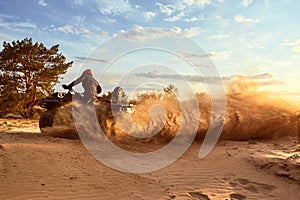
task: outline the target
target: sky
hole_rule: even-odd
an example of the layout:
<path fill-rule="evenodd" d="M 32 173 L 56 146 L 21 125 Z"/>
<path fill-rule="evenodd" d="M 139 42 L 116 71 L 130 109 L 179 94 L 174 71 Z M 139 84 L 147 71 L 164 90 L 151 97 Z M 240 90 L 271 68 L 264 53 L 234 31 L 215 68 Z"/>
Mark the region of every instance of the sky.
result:
<path fill-rule="evenodd" d="M 66 82 L 70 81 L 80 74 L 87 66 L 92 68 L 96 71 L 98 79 L 107 91 L 118 84 L 126 84 L 131 85 L 131 89 L 136 88 L 148 81 L 154 84 L 163 85 L 162 80 L 173 81 L 177 79 L 187 80 L 192 84 L 192 88 L 202 88 L 204 83 L 202 78 L 195 81 L 195 77 L 201 73 L 204 77 L 220 76 L 223 81 L 228 81 L 233 77 L 240 75 L 256 81 L 264 88 L 279 93 L 289 95 L 297 95 L 300 91 L 299 77 L 300 65 L 300 1 L 284 0 L 181 0 L 64 0 L 57 1 L 50 0 L 0 0 L 0 42 L 10 42 L 14 40 L 21 40 L 26 37 L 31 38 L 36 42 L 41 42 L 49 48 L 56 44 L 60 45 L 60 52 L 67 57 L 68 61 L 74 61 L 73 67 L 69 69 L 65 77 Z M 214 82 L 207 78 L 206 82 Z"/>

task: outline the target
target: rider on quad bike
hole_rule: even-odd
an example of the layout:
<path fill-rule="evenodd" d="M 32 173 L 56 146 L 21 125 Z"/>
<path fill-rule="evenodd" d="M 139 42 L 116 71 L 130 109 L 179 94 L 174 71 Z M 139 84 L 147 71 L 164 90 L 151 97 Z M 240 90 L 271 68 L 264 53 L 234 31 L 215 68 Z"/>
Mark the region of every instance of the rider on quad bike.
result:
<path fill-rule="evenodd" d="M 71 90 L 73 86 L 77 85 L 80 83 L 82 83 L 82 87 L 84 88 L 83 98 L 82 99 L 82 103 L 91 104 L 95 101 L 97 94 L 101 93 L 102 89 L 97 80 L 94 79 L 92 75 L 92 70 L 90 69 L 88 69 L 84 71 L 81 76 L 68 85 L 63 85 L 63 88 Z"/>

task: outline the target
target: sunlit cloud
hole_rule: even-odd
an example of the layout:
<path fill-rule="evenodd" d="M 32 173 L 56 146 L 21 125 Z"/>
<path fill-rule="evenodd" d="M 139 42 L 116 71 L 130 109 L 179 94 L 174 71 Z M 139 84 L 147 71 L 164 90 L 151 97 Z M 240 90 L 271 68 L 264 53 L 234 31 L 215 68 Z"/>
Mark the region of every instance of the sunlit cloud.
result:
<path fill-rule="evenodd" d="M 180 12 L 180 13 L 174 16 L 166 18 L 165 20 L 164 18 L 165 21 L 174 22 L 181 20 L 184 16 L 185 18 L 185 16 L 184 12 Z"/>
<path fill-rule="evenodd" d="M 75 59 L 78 61 L 85 62 L 90 61 L 95 62 L 106 63 L 110 63 L 110 61 L 103 59 L 89 57 L 75 56 Z"/>
<path fill-rule="evenodd" d="M 142 41 L 148 39 L 152 39 L 168 37 L 173 37 L 180 36 L 191 37 L 195 36 L 199 34 L 198 28 L 193 27 L 188 29 L 182 29 L 178 27 L 174 27 L 167 29 L 160 28 L 154 27 L 150 28 L 146 28 L 142 26 L 135 25 L 130 31 L 120 30 L 117 35 L 117 36 L 124 39 L 138 41 Z"/>
<path fill-rule="evenodd" d="M 229 34 L 215 34 L 217 35 L 212 35 L 207 38 L 212 39 L 216 39 L 221 40 L 229 37 L 231 35 Z"/>
<path fill-rule="evenodd" d="M 84 28 L 78 28 L 74 27 L 71 25 L 66 25 L 62 27 L 58 27 L 57 30 L 58 30 L 65 33 L 69 34 L 82 35 L 87 35 L 91 33 L 88 29 Z"/>
<path fill-rule="evenodd" d="M 47 6 L 47 2 L 46 4 L 45 0 L 39 0 L 38 3 L 39 5 L 45 7 L 43 6 Z"/>
<path fill-rule="evenodd" d="M 96 1 L 97 4 L 98 2 L 100 12 L 105 15 L 111 15 L 109 14 L 118 15 L 125 14 L 129 12 L 132 12 L 134 9 L 131 4 L 130 4 L 128 0 L 115 0 L 111 1 L 105 0 Z"/>
<path fill-rule="evenodd" d="M 250 42 L 248 45 L 248 48 L 253 49 L 254 48 L 261 49 L 265 49 L 266 48 L 262 43 L 253 41 L 254 42 Z"/>
<path fill-rule="evenodd" d="M 252 22 L 258 22 L 261 20 L 257 19 L 250 18 L 243 16 L 245 15 L 239 14 L 237 15 L 235 15 L 233 19 L 234 19 L 234 21 L 239 23 Z"/>
<path fill-rule="evenodd" d="M 191 22 L 204 21 L 206 20 L 206 19 L 202 14 L 201 17 L 197 17 L 185 18 L 182 20 L 185 22 L 189 22 L 187 23 Z"/>
<path fill-rule="evenodd" d="M 196 83 L 204 83 L 219 84 L 220 78 L 221 77 L 210 76 L 202 77 L 204 76 L 196 75 L 192 75 L 174 74 L 160 73 L 157 71 L 150 71 L 152 72 L 147 72 L 135 73 L 134 75 L 138 77 L 142 77 L 152 79 L 159 79 L 172 80 L 173 82 L 178 81 L 186 81 Z M 225 79 L 227 79 L 227 77 L 222 78 Z"/>
<path fill-rule="evenodd" d="M 243 0 L 242 3 L 242 5 L 246 8 L 251 5 L 254 1 L 255 0 Z"/>
<path fill-rule="evenodd" d="M 182 51 L 178 51 L 178 53 L 182 55 L 186 58 L 191 59 L 196 59 L 203 58 L 216 57 L 226 59 L 230 57 L 231 53 L 231 51 L 226 51 L 212 52 L 200 54 L 189 52 Z M 181 57 L 178 57 L 178 59 L 181 59 Z"/>
<path fill-rule="evenodd" d="M 203 76 L 197 75 L 175 74 L 161 73 L 158 71 L 148 71 L 150 72 L 145 72 L 135 73 L 134 75 L 138 77 L 142 77 L 152 79 L 162 79 L 174 81 L 178 81 L 182 80 L 195 83 L 220 84 L 220 80 L 227 82 L 229 82 L 237 78 L 253 81 L 259 85 L 262 86 L 278 85 L 285 84 L 280 80 L 274 79 L 273 75 L 267 73 L 251 75 L 247 75 L 235 74 L 237 75 L 219 77 L 215 76 Z"/>
<path fill-rule="evenodd" d="M 77 28 L 75 32 L 77 34 L 89 34 L 90 32 L 88 29 L 84 28 Z"/>
<path fill-rule="evenodd" d="M 285 40 L 283 43 L 283 45 L 291 47 L 293 52 L 298 54 L 299 52 L 300 54 L 300 39 L 296 39 L 298 40 Z"/>
<path fill-rule="evenodd" d="M 203 6 L 211 4 L 213 2 L 210 0 L 182 0 L 189 5 L 192 5 Z"/>
<path fill-rule="evenodd" d="M 169 16 L 174 12 L 175 12 L 175 10 L 174 5 L 169 5 L 171 4 L 166 5 L 157 2 L 155 5 L 159 7 L 159 10 L 160 12 Z"/>
<path fill-rule="evenodd" d="M 142 13 L 144 14 L 143 15 L 145 19 L 151 19 L 155 17 L 156 15 L 156 13 L 151 11 L 146 11 Z"/>
<path fill-rule="evenodd" d="M 199 35 L 200 32 L 198 27 L 190 27 L 192 28 L 187 28 L 182 31 L 182 33 L 184 36 L 189 38 L 192 37 Z"/>
<path fill-rule="evenodd" d="M 231 51 L 221 51 L 217 52 L 211 52 L 208 54 L 212 57 L 215 57 L 224 59 L 228 59 L 230 57 L 231 53 Z"/>
<path fill-rule="evenodd" d="M 63 32 L 66 33 L 74 33 L 74 27 L 70 25 L 65 25 L 65 26 L 57 28 L 58 30 Z"/>

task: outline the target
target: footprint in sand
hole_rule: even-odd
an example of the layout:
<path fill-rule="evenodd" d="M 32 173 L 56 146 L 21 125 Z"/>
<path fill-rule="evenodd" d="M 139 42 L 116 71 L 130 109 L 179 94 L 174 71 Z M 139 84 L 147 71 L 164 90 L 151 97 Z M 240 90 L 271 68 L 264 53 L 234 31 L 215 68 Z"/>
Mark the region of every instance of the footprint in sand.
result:
<path fill-rule="evenodd" d="M 232 177 L 226 177 L 228 178 L 224 179 L 235 191 L 242 191 L 254 193 L 262 193 L 267 195 L 268 196 L 272 196 L 271 192 L 277 188 L 275 186 L 262 183 L 260 183 L 248 180 L 249 179 L 239 178 L 235 179 Z M 230 199 L 241 200 L 246 199 L 246 196 L 239 194 L 235 193 L 231 193 L 233 194 L 230 194 Z"/>
<path fill-rule="evenodd" d="M 194 191 L 196 192 L 190 192 L 188 193 L 190 197 L 194 198 L 192 199 L 205 200 L 210 200 L 210 199 L 207 195 L 200 193 L 202 192 L 198 192 Z"/>
<path fill-rule="evenodd" d="M 266 192 L 270 192 L 275 189 L 277 188 L 275 186 L 261 183 L 253 182 L 246 179 L 236 179 L 235 181 L 245 188 L 247 190 L 253 192 L 263 191 Z"/>
<path fill-rule="evenodd" d="M 232 193 L 234 194 L 230 194 L 230 200 L 242 200 L 246 199 L 246 196 L 240 194 Z"/>

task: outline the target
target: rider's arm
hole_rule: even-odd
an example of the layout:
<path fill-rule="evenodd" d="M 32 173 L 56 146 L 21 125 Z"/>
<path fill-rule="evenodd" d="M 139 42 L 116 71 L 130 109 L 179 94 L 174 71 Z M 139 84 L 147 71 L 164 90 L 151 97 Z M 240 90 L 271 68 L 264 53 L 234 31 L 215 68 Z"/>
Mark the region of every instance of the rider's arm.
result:
<path fill-rule="evenodd" d="M 71 88 L 76 85 L 77 85 L 82 82 L 85 76 L 83 75 L 82 75 L 67 86 L 69 87 L 67 88 Z"/>

